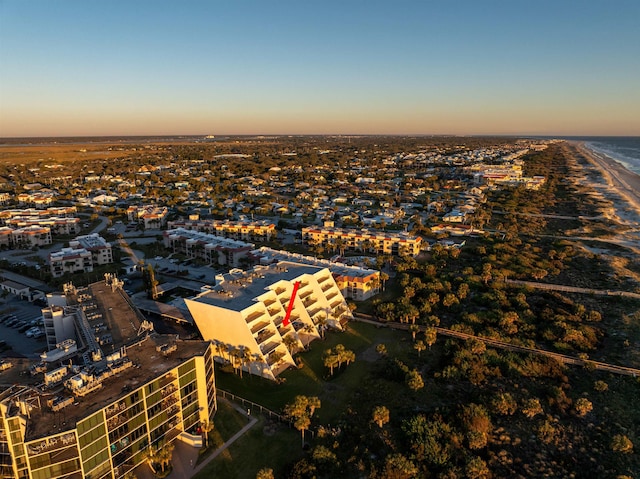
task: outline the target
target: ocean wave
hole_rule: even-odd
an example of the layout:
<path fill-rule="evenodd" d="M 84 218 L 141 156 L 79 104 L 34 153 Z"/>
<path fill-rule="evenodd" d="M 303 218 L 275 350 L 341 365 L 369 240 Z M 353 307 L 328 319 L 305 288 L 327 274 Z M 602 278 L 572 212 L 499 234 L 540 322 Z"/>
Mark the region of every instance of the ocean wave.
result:
<path fill-rule="evenodd" d="M 636 148 L 611 144 L 606 144 L 599 141 L 597 142 L 586 142 L 584 146 L 596 152 L 606 156 L 619 163 L 628 170 L 632 172 L 640 175 L 640 148 Z"/>

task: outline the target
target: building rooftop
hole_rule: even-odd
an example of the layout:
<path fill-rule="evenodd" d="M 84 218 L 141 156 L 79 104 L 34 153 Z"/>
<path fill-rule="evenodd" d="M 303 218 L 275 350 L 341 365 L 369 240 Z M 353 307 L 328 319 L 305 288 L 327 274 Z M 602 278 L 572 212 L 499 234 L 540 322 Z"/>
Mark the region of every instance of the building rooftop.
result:
<path fill-rule="evenodd" d="M 321 259 L 310 256 L 290 252 L 282 250 L 277 250 L 264 246 L 252 251 L 252 255 L 263 257 L 267 261 L 293 261 L 299 263 L 316 266 L 323 268 L 327 268 L 335 275 L 355 277 L 367 277 L 378 272 L 377 270 L 356 266 L 349 265 L 324 259 Z"/>
<path fill-rule="evenodd" d="M 195 356 L 204 354 L 209 343 L 202 341 L 188 341 L 176 340 L 175 335 L 168 336 L 150 335 L 133 345 L 126 348 L 126 357 L 132 362 L 132 366 L 102 381 L 102 387 L 84 396 L 74 396 L 61 385 L 46 391 L 37 387 L 29 386 L 14 386 L 0 393 L 0 402 L 9 401 L 10 409 L 18 407 L 18 401 L 24 401 L 31 405 L 27 427 L 25 440 L 28 441 L 75 428 L 78 421 L 103 408 L 115 400 L 123 393 L 137 388 L 179 365 L 183 362 Z M 72 397 L 73 403 L 55 413 L 47 403 L 55 398 Z M 176 344 L 177 350 L 166 355 L 157 350 L 158 346 Z M 14 373 L 18 373 L 16 366 Z"/>
<path fill-rule="evenodd" d="M 182 228 L 177 228 L 172 230 L 168 230 L 163 234 L 170 238 L 185 238 L 187 242 L 204 244 L 212 248 L 236 249 L 245 248 L 253 248 L 254 244 L 232 239 L 222 237 L 210 234 Z"/>
<path fill-rule="evenodd" d="M 281 280 L 290 281 L 305 274 L 313 274 L 323 269 L 323 267 L 282 261 L 268 266 L 257 266 L 248 271 L 234 270 L 224 276 L 216 286 L 196 296 L 193 300 L 236 311 L 242 311 L 256 302 L 255 298 L 265 293 L 271 285 Z"/>

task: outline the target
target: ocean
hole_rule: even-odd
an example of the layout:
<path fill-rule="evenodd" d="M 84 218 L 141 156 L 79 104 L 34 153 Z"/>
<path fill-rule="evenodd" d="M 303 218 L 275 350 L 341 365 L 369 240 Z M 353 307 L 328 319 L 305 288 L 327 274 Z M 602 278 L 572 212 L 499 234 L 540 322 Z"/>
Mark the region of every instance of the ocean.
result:
<path fill-rule="evenodd" d="M 586 147 L 597 152 L 605 155 L 613 159 L 630 171 L 640 175 L 640 137 L 572 137 L 569 139 L 583 141 Z"/>

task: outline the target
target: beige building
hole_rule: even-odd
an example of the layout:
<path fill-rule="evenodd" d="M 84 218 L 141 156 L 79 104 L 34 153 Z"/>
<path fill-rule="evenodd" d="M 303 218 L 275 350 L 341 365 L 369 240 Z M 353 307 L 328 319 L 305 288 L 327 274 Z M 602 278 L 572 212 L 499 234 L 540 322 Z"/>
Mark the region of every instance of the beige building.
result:
<path fill-rule="evenodd" d="M 50 271 L 54 278 L 60 277 L 67 273 L 76 273 L 80 272 L 87 273 L 93 272 L 94 266 L 113 263 L 112 249 L 110 244 L 95 232 L 94 234 L 76 237 L 75 240 L 70 241 L 70 247 L 61 249 L 60 251 L 49 253 L 49 259 Z"/>
<path fill-rule="evenodd" d="M 329 249 L 338 250 L 371 252 L 377 254 L 405 255 L 416 256 L 421 250 L 423 245 L 421 236 L 415 236 L 402 232 L 389 232 L 363 229 L 359 230 L 328 227 L 306 227 L 302 229 L 302 242 L 308 246 L 321 245 Z"/>
<path fill-rule="evenodd" d="M 178 221 L 172 221 L 167 224 L 170 229 L 180 228 L 202 232 L 214 235 L 246 241 L 252 241 L 256 240 L 263 241 L 267 241 L 274 237 L 276 233 L 274 224 L 267 221 L 242 222 L 211 220 L 205 220 L 189 221 L 182 220 Z"/>
<path fill-rule="evenodd" d="M 219 280 L 216 286 L 185 302 L 204 339 L 213 341 L 216 346 L 216 360 L 230 363 L 251 373 L 273 380 L 284 370 L 295 365 L 292 355 L 322 335 L 327 328 L 342 329 L 342 322 L 352 317 L 345 300 L 331 274 L 327 268 L 288 262 L 282 262 L 267 266 L 258 266 L 248 271 L 233 270 Z M 289 318 L 285 321 L 292 296 L 293 301 Z"/>
<path fill-rule="evenodd" d="M 232 267 L 238 267 L 246 258 L 255 245 L 237 240 L 230 239 L 200 232 L 178 228 L 163 232 L 164 246 L 175 252 L 186 254 L 190 258 L 198 258 L 203 260 L 209 264 L 228 265 Z"/>
<path fill-rule="evenodd" d="M 80 290 L 67 283 L 64 294 L 48 295 L 49 308 L 43 309 L 47 334 L 61 339 L 42 355 L 40 363 L 22 359 L 2 374 L 0 389 L 0 477 L 24 479 L 118 479 L 144 463 L 151 447 L 159 449 L 177 439 L 197 448 L 202 442 L 200 427 L 204 421 L 211 421 L 217 409 L 212 344 L 206 341 L 181 341 L 174 336 L 160 336 L 130 305 L 117 278 L 109 277 Z"/>
<path fill-rule="evenodd" d="M 127 210 L 127 215 L 129 222 L 144 224 L 143 225 L 145 229 L 157 229 L 163 227 L 166 223 L 169 211 L 167 207 L 163 207 L 152 205 L 148 205 L 146 206 L 130 206 Z"/>
<path fill-rule="evenodd" d="M 25 249 L 40 246 L 48 245 L 52 243 L 51 232 L 50 228 L 37 226 L 30 226 L 16 229 L 11 232 L 11 243 L 16 247 Z"/>
<path fill-rule="evenodd" d="M 49 261 L 50 271 L 53 277 L 57 278 L 62 276 L 66 273 L 89 273 L 93 271 L 92 253 L 82 248 L 62 248 L 60 251 L 49 253 Z"/>
<path fill-rule="evenodd" d="M 82 248 L 90 252 L 92 256 L 92 261 L 94 265 L 101 265 L 114 263 L 113 262 L 112 248 L 110 243 L 108 242 L 97 233 L 91 233 L 93 234 L 79 236 L 69 243 L 71 248 Z"/>

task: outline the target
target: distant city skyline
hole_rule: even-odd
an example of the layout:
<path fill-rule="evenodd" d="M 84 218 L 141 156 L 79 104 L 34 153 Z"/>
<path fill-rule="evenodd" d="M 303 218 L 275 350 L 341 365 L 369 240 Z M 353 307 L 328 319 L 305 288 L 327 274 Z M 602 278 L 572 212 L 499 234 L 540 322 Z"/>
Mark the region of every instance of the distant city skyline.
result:
<path fill-rule="evenodd" d="M 114 1 L 108 2 L 0 0 L 0 137 L 138 135 L 316 134 L 595 135 L 640 135 L 640 61 L 637 54 L 640 43 L 640 1 L 484 1 L 434 2 L 428 1 L 218 2 Z"/>

